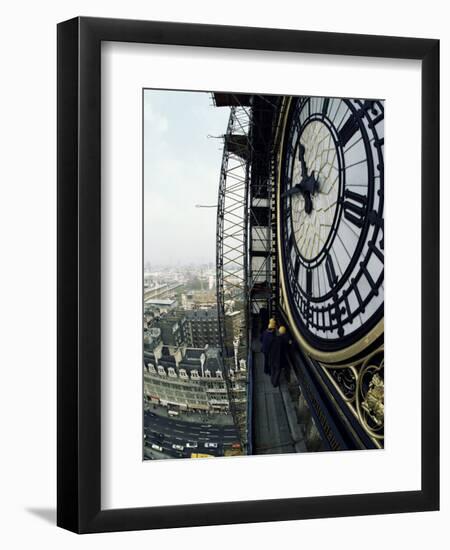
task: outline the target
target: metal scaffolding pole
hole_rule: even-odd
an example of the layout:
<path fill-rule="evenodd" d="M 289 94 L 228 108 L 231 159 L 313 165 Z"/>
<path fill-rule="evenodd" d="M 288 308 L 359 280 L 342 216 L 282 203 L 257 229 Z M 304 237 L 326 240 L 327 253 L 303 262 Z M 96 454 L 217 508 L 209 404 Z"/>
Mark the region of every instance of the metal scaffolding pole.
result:
<path fill-rule="evenodd" d="M 247 339 L 248 327 L 247 248 L 249 171 L 251 154 L 251 146 L 249 136 L 251 120 L 251 109 L 238 105 L 232 107 L 225 137 L 218 196 L 216 261 L 217 273 L 217 295 L 219 331 L 224 369 L 231 411 L 235 424 L 239 430 L 243 450 L 247 445 L 246 422 L 247 396 L 247 369 L 240 369 L 242 359 L 247 361 L 248 344 Z M 232 311 L 242 311 L 239 330 L 232 322 Z"/>

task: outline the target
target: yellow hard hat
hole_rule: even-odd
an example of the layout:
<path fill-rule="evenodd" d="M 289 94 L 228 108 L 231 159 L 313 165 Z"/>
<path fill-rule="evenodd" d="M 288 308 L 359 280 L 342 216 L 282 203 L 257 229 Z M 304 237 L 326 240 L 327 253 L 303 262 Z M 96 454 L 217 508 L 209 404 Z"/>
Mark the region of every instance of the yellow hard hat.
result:
<path fill-rule="evenodd" d="M 286 328 L 284 326 L 280 326 L 279 330 L 279 334 L 282 335 L 286 333 Z"/>
<path fill-rule="evenodd" d="M 276 322 L 275 318 L 271 318 L 269 321 L 269 323 L 268 328 L 271 329 L 275 329 L 276 327 Z"/>

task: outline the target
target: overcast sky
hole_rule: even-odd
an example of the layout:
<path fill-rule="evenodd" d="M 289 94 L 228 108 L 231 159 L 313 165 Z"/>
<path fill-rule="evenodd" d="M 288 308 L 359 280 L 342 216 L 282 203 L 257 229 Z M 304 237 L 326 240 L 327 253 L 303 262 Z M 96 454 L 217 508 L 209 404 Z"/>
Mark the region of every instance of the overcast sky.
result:
<path fill-rule="evenodd" d="M 216 208 L 195 208 L 196 204 L 216 204 L 222 154 L 222 140 L 207 138 L 208 134 L 216 136 L 225 134 L 229 114 L 229 108 L 215 108 L 209 93 L 191 92 L 146 90 L 144 95 L 144 262 L 154 264 L 182 265 L 188 263 L 215 262 L 216 224 Z"/>

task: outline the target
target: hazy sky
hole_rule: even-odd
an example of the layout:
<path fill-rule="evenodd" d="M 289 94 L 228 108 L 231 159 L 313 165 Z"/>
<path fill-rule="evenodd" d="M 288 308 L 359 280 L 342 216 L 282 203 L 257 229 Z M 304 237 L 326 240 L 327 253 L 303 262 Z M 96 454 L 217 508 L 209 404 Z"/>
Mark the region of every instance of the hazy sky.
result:
<path fill-rule="evenodd" d="M 229 108 L 215 108 L 209 93 L 147 90 L 144 94 L 144 263 L 172 265 L 215 261 L 216 225 L 216 208 L 195 208 L 195 204 L 217 204 L 217 196 L 222 154 L 222 140 L 207 138 L 208 134 L 216 136 L 225 134 L 229 114 Z"/>

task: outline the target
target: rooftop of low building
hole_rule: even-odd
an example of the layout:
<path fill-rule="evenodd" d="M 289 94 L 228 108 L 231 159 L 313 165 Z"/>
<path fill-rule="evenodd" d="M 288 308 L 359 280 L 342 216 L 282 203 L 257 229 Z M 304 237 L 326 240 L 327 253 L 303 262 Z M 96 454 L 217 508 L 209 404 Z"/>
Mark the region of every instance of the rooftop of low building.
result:
<path fill-rule="evenodd" d="M 154 299 L 149 299 L 145 301 L 146 306 L 147 305 L 152 305 L 159 306 L 170 305 L 174 304 L 177 300 L 166 298 L 156 298 Z"/>
<path fill-rule="evenodd" d="M 198 319 L 199 320 L 216 319 L 218 315 L 217 307 L 212 307 L 210 308 L 186 310 L 186 317 L 190 320 L 194 320 Z"/>

